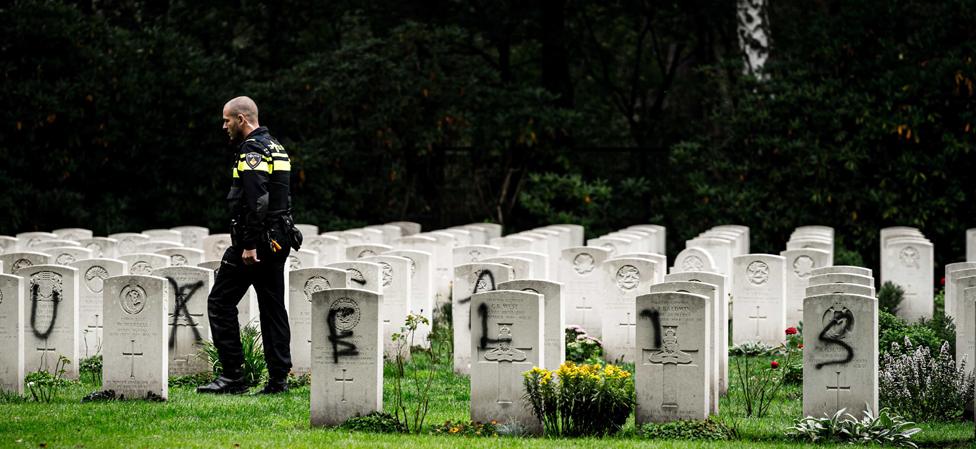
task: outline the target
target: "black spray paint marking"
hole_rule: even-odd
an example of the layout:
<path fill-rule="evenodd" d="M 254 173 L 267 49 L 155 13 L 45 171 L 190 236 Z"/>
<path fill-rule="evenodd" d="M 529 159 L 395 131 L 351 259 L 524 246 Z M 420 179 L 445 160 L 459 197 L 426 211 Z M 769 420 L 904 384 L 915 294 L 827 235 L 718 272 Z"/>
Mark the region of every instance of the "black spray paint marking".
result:
<path fill-rule="evenodd" d="M 645 309 L 639 313 L 639 317 L 648 319 L 651 321 L 654 335 L 653 340 L 653 349 L 659 349 L 662 345 L 662 341 L 660 323 L 660 314 L 658 310 L 654 309 L 649 310 Z"/>
<path fill-rule="evenodd" d="M 33 334 L 38 338 L 46 340 L 52 334 L 56 321 L 59 308 L 58 305 L 61 301 L 61 292 L 56 289 L 52 290 L 52 301 L 54 305 L 51 320 L 47 329 L 42 332 L 37 329 L 36 323 L 38 302 L 39 285 L 36 283 L 31 286 L 31 310 L 30 323 Z"/>
<path fill-rule="evenodd" d="M 202 341 L 202 336 L 197 328 L 197 324 L 188 310 L 187 303 L 197 290 L 205 284 L 202 280 L 189 285 L 179 286 L 174 278 L 166 277 L 175 295 L 175 302 L 171 334 L 169 341 L 169 348 L 174 349 L 176 345 L 176 338 L 178 327 L 178 321 L 182 313 L 193 333 L 195 341 Z"/>
<path fill-rule="evenodd" d="M 353 331 L 349 330 L 339 331 L 336 325 L 336 315 L 343 309 L 331 309 L 328 314 L 327 319 L 330 334 L 328 339 L 332 346 L 334 363 L 338 363 L 340 356 L 355 356 L 359 355 L 358 349 L 356 345 L 346 340 L 353 336 Z M 353 313 L 353 311 L 345 311 L 345 313 Z M 341 345 L 342 349 L 338 349 Z"/>
<path fill-rule="evenodd" d="M 480 291 L 492 291 L 496 290 L 496 286 L 494 277 L 491 271 L 486 269 L 480 272 L 472 289 L 471 295 L 473 295 L 479 292 L 479 286 L 482 280 L 487 279 L 490 283 L 490 288 Z M 458 300 L 458 304 L 463 304 L 467 303 L 471 301 L 471 296 Z"/>
<path fill-rule="evenodd" d="M 477 312 L 480 318 L 482 334 L 479 343 L 479 349 L 487 349 L 489 344 L 496 344 L 504 342 L 511 342 L 512 338 L 508 337 L 495 339 L 488 337 L 488 309 L 487 304 L 483 303 L 478 306 Z"/>
<path fill-rule="evenodd" d="M 854 359 L 854 351 L 852 347 L 839 338 L 833 338 L 833 336 L 828 336 L 828 332 L 837 327 L 843 325 L 836 331 L 835 336 L 840 337 L 845 335 L 852 329 L 854 322 L 853 314 L 850 310 L 839 311 L 835 310 L 831 319 L 819 334 L 818 339 L 828 344 L 835 344 L 845 349 L 846 353 L 846 357 L 842 359 L 818 363 L 814 367 L 819 370 L 825 366 L 837 364 L 841 365 L 846 364 Z"/>

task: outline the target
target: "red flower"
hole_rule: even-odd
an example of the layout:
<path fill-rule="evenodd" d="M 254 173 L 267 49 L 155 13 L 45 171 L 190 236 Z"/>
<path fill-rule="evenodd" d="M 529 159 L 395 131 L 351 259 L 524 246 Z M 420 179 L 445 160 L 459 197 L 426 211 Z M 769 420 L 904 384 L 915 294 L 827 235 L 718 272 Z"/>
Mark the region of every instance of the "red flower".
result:
<path fill-rule="evenodd" d="M 941 279 L 941 285 L 944 286 L 945 286 L 946 279 L 947 278 L 943 277 Z"/>
<path fill-rule="evenodd" d="M 790 327 L 785 330 L 786 335 L 794 335 L 798 333 L 797 329 L 794 327 Z"/>
<path fill-rule="evenodd" d="M 798 345 L 798 349 L 803 349 L 804 345 L 801 343 L 799 344 Z"/>
<path fill-rule="evenodd" d="M 777 361 L 773 360 L 772 362 L 771 360 L 770 366 L 772 369 L 776 369 L 779 367 L 779 363 Z"/>

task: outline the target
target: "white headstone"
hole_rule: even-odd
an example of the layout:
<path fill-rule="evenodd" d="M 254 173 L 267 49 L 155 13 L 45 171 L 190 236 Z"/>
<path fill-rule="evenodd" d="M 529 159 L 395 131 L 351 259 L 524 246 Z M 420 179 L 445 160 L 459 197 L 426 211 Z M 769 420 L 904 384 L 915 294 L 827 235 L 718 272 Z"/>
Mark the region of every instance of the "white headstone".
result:
<path fill-rule="evenodd" d="M 28 324 L 25 330 L 24 349 L 25 368 L 27 372 L 42 370 L 54 373 L 60 356 L 66 357 L 70 362 L 65 368 L 65 377 L 72 379 L 78 379 L 78 294 L 79 286 L 77 269 L 58 265 L 35 265 L 19 270 L 17 275 L 23 277 L 25 308 Z"/>
<path fill-rule="evenodd" d="M 634 312 L 636 297 L 648 291 L 654 280 L 655 263 L 649 260 L 634 258 L 612 258 L 605 261 L 601 266 L 603 280 L 602 329 L 602 337 L 605 361 L 614 362 L 618 361 L 635 362 L 636 330 L 637 317 Z"/>
<path fill-rule="evenodd" d="M 53 233 L 43 232 L 25 232 L 23 233 L 19 233 L 15 236 L 18 241 L 18 249 L 22 251 L 30 251 L 39 243 L 46 241 L 58 239 L 57 235 Z"/>
<path fill-rule="evenodd" d="M 639 316 L 637 332 L 638 344 L 634 351 L 640 359 L 635 363 L 636 421 L 638 425 L 650 422 L 665 422 L 679 420 L 703 420 L 708 417 L 710 409 L 710 388 L 711 356 L 708 343 L 711 339 L 710 313 L 706 297 L 686 292 L 666 292 L 641 295 L 636 300 L 634 312 Z"/>
<path fill-rule="evenodd" d="M 84 239 L 79 241 L 82 247 L 92 250 L 92 258 L 114 258 L 118 256 L 118 242 L 117 240 L 104 237 L 96 237 L 89 239 Z"/>
<path fill-rule="evenodd" d="M 844 407 L 852 416 L 862 416 L 864 410 L 878 411 L 878 322 L 877 299 L 870 297 L 838 294 L 807 297 L 804 304 L 803 361 L 803 415 L 817 417 L 830 416 Z"/>
<path fill-rule="evenodd" d="M 362 260 L 378 264 L 381 268 L 381 276 L 380 280 L 383 290 L 383 305 L 380 314 L 383 330 L 384 353 L 389 357 L 396 358 L 397 344 L 391 338 L 394 333 L 403 333 L 406 326 L 407 315 L 417 310 L 411 302 L 411 275 L 410 260 L 403 257 L 388 255 L 377 255 Z M 428 334 L 430 330 L 420 329 L 420 334 Z M 407 346 L 404 351 L 410 351 Z M 418 327 L 427 327 L 420 324 Z"/>
<path fill-rule="evenodd" d="M 213 234 L 209 235 L 203 239 L 203 248 L 205 260 L 222 260 L 225 252 L 231 245 L 231 241 L 230 234 L 222 233 L 224 234 Z"/>
<path fill-rule="evenodd" d="M 346 247 L 345 260 L 359 260 L 378 255 L 392 250 L 392 246 L 377 244 L 364 244 L 362 245 L 354 245 Z"/>
<path fill-rule="evenodd" d="M 469 373 L 471 362 L 470 346 L 472 325 L 471 318 L 471 299 L 474 294 L 496 290 L 499 283 L 511 280 L 515 277 L 511 267 L 502 264 L 488 263 L 479 263 L 475 264 L 466 264 L 455 267 L 454 273 L 452 304 L 453 344 L 454 351 L 453 358 L 454 371 L 463 374 Z"/>
<path fill-rule="evenodd" d="M 25 322 L 23 278 L 14 275 L 0 274 L 0 344 L 5 349 L 0 352 L 0 390 L 16 394 L 22 394 L 24 390 L 25 362 Z"/>
<path fill-rule="evenodd" d="M 383 360 L 382 327 L 379 315 L 382 304 L 382 296 L 373 292 L 355 289 L 331 289 L 312 294 L 312 341 L 311 345 L 312 363 L 310 413 L 312 426 L 337 426 L 354 416 L 361 416 L 383 410 Z"/>
<path fill-rule="evenodd" d="M 182 235 L 179 231 L 167 229 L 152 229 L 141 232 L 142 234 L 148 236 L 150 241 L 169 242 L 182 244 Z"/>
<path fill-rule="evenodd" d="M 544 320 L 543 330 L 544 338 L 544 348 L 545 358 L 541 367 L 551 370 L 557 370 L 565 360 L 565 315 L 561 293 L 563 285 L 556 282 L 541 280 L 514 280 L 498 284 L 498 290 L 508 290 L 523 291 L 541 294 L 544 300 L 543 314 Z"/>
<path fill-rule="evenodd" d="M 20 271 L 35 265 L 41 265 L 53 263 L 52 257 L 46 254 L 35 252 L 10 252 L 0 255 L 0 268 L 4 269 L 3 273 L 8 274 L 21 275 Z"/>
<path fill-rule="evenodd" d="M 690 272 L 718 272 L 715 262 L 709 252 L 701 248 L 695 247 L 688 247 L 682 251 L 676 256 L 674 265 L 671 270 L 671 273 Z"/>
<path fill-rule="evenodd" d="M 128 274 L 139 275 L 153 275 L 155 270 L 169 266 L 169 259 L 168 257 L 150 253 L 132 253 L 119 256 L 119 260 L 126 262 L 128 266 Z"/>
<path fill-rule="evenodd" d="M 210 330 L 208 310 L 208 296 L 213 284 L 213 271 L 204 268 L 186 266 L 182 267 L 166 267 L 155 270 L 152 275 L 167 279 L 169 287 L 167 318 L 168 366 L 170 375 L 185 375 L 211 371 L 209 361 L 201 353 L 204 342 L 210 339 Z"/>
<path fill-rule="evenodd" d="M 456 266 L 468 263 L 476 263 L 488 258 L 497 256 L 500 248 L 488 245 L 469 245 L 467 246 L 461 246 L 453 248 L 453 266 Z"/>
<path fill-rule="evenodd" d="M 308 268 L 319 266 L 318 259 L 318 253 L 311 250 L 301 249 L 297 251 L 292 250 L 289 254 L 287 259 L 286 266 L 289 270 Z"/>
<path fill-rule="evenodd" d="M 101 353 L 101 348 L 103 344 L 103 334 L 105 319 L 103 311 L 103 298 L 105 282 L 110 277 L 122 276 L 126 271 L 126 263 L 119 260 L 107 259 L 88 259 L 75 262 L 69 266 L 78 270 L 79 282 L 79 318 L 78 335 L 79 357 L 84 358 L 91 357 Z"/>
<path fill-rule="evenodd" d="M 727 277 L 718 273 L 702 272 L 684 272 L 680 273 L 673 273 L 666 276 L 665 281 L 670 282 L 678 281 L 701 282 L 713 285 L 716 289 L 717 305 L 717 311 L 714 315 L 716 324 L 713 328 L 717 344 L 719 383 L 719 392 L 722 397 L 727 393 L 729 382 L 728 355 L 729 329 L 729 286 Z"/>
<path fill-rule="evenodd" d="M 787 325 L 796 326 L 802 319 L 802 308 L 803 300 L 806 296 L 805 292 L 812 270 L 827 265 L 830 255 L 827 251 L 812 249 L 795 249 L 783 251 L 779 254 L 785 258 L 786 268 L 786 298 L 787 306 L 786 315 Z"/>
<path fill-rule="evenodd" d="M 181 242 L 185 247 L 202 250 L 203 248 L 203 241 L 210 233 L 209 229 L 205 227 L 195 226 L 181 226 L 172 228 L 172 230 L 179 232 L 181 236 Z"/>
<path fill-rule="evenodd" d="M 602 307 L 604 300 L 603 276 L 600 267 L 609 256 L 609 251 L 599 248 L 579 246 L 565 249 L 561 252 L 559 275 L 559 280 L 564 284 L 563 299 L 567 325 L 574 325 L 582 327 L 589 334 L 602 339 Z"/>
<path fill-rule="evenodd" d="M 362 261 L 347 261 L 330 264 L 326 267 L 346 271 L 347 275 L 347 281 L 346 285 L 350 288 L 370 291 L 383 295 L 381 266 L 375 263 Z"/>
<path fill-rule="evenodd" d="M 289 317 L 291 336 L 290 348 L 291 352 L 292 370 L 297 373 L 307 373 L 311 371 L 312 361 L 311 352 L 312 330 L 312 302 L 313 294 L 320 291 L 337 288 L 347 288 L 347 273 L 343 270 L 332 268 L 306 268 L 289 271 Z"/>
<path fill-rule="evenodd" d="M 530 405 L 523 401 L 523 372 L 543 363 L 544 357 L 543 324 L 543 299 L 541 295 L 527 292 L 506 290 L 480 293 L 471 296 L 471 339 L 467 346 L 473 356 L 470 382 L 471 420 L 478 422 L 495 422 L 516 426 L 531 433 L 541 433 L 541 426 Z"/>
<path fill-rule="evenodd" d="M 777 346 L 784 340 L 786 326 L 786 305 L 785 260 L 782 256 L 763 254 L 750 254 L 736 257 L 733 264 L 732 285 L 732 301 L 733 305 L 732 320 L 733 331 L 732 340 L 733 346 L 748 342 L 760 342 L 768 345 Z"/>
<path fill-rule="evenodd" d="M 828 266 L 812 269 L 810 275 L 815 276 L 825 274 L 855 274 L 869 277 L 873 277 L 873 273 L 871 269 L 853 266 Z"/>
<path fill-rule="evenodd" d="M 431 265 L 431 255 L 427 252 L 407 250 L 395 250 L 384 254 L 388 255 L 403 257 L 407 259 L 410 265 L 411 305 L 414 313 L 424 315 L 432 325 L 435 305 L 435 300 L 433 290 L 433 269 Z M 417 330 L 418 345 L 425 348 L 430 346 L 427 337 L 431 329 L 420 327 Z"/>
<path fill-rule="evenodd" d="M 52 263 L 59 265 L 69 265 L 74 262 L 80 260 L 89 259 L 93 257 L 93 251 L 87 248 L 70 246 L 68 247 L 52 247 L 39 250 L 40 251 L 51 256 L 52 258 Z"/>
<path fill-rule="evenodd" d="M 204 252 L 201 250 L 185 247 L 181 247 L 177 248 L 169 248 L 156 251 L 155 253 L 169 258 L 169 266 L 177 267 L 182 266 L 196 266 L 203 262 L 204 262 Z"/>
<path fill-rule="evenodd" d="M 514 279 L 530 279 L 535 277 L 533 262 L 529 258 L 510 256 L 506 254 L 506 255 L 483 259 L 482 263 L 500 263 L 511 267 L 514 273 Z"/>
<path fill-rule="evenodd" d="M 155 276 L 126 275 L 109 278 L 104 285 L 103 312 L 105 319 L 102 381 L 104 390 L 113 390 L 123 399 L 144 399 L 151 393 L 164 399 L 168 398 L 168 381 L 167 312 L 169 305 L 170 289 L 166 280 Z"/>
<path fill-rule="evenodd" d="M 325 265 L 345 260 L 345 246 L 338 237 L 330 235 L 322 235 L 320 236 L 309 236 L 305 237 L 302 245 L 302 249 L 306 249 L 318 253 L 319 265 Z"/>
<path fill-rule="evenodd" d="M 55 230 L 53 232 L 57 237 L 59 239 L 79 241 L 85 239 L 89 239 L 93 237 L 93 233 L 91 230 L 82 228 L 64 228 Z"/>
<path fill-rule="evenodd" d="M 117 254 L 122 255 L 131 254 L 136 252 L 135 247 L 139 244 L 149 242 L 150 238 L 145 235 L 137 233 L 117 233 L 115 234 L 110 234 L 108 237 L 118 242 L 117 248 Z"/>

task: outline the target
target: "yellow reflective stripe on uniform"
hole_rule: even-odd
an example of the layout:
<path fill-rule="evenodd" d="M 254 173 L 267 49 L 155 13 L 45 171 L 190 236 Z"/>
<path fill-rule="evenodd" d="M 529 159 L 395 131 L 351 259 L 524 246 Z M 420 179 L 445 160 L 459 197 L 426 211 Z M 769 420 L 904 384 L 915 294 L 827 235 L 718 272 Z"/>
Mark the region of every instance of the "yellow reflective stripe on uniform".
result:
<path fill-rule="evenodd" d="M 263 161 L 256 166 L 252 169 L 246 162 L 240 161 L 237 166 L 236 171 L 251 171 L 249 170 L 257 171 L 262 171 L 270 173 L 271 171 L 270 167 L 268 163 Z"/>
<path fill-rule="evenodd" d="M 235 178 L 239 178 L 239 176 L 238 172 L 237 167 L 233 167 L 232 172 L 232 177 Z"/>
<path fill-rule="evenodd" d="M 285 171 L 290 171 L 290 161 L 284 160 L 276 160 L 273 164 L 273 168 L 274 170 Z"/>

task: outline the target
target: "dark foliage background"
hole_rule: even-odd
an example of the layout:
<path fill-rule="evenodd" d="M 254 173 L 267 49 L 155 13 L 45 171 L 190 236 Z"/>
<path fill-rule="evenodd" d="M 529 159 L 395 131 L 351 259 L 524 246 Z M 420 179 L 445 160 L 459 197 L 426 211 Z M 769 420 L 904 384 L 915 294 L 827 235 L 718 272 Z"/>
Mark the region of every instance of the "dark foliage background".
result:
<path fill-rule="evenodd" d="M 671 257 L 691 237 L 715 224 L 734 223 L 751 226 L 753 251 L 779 253 L 794 226 L 820 223 L 836 227 L 839 245 L 877 269 L 878 229 L 892 225 L 918 226 L 936 244 L 938 265 L 964 257 L 964 230 L 973 224 L 976 50 L 976 0 L 894 0 L 774 2 L 769 12 L 773 42 L 769 81 L 758 83 L 742 76 L 735 26 L 735 1 L 450 0 L 375 2 L 288 0 L 274 2 L 105 0 L 78 2 L 15 0 L 0 10 L 0 190 L 0 234 L 79 225 L 104 233 L 188 224 L 225 228 L 224 193 L 229 181 L 228 151 L 220 125 L 220 106 L 233 95 L 250 94 L 261 107 L 261 120 L 288 148 L 294 159 L 294 196 L 299 220 L 332 229 L 406 218 L 432 228 L 483 220 L 500 221 L 512 232 L 550 222 L 585 223 L 591 236 L 634 223 L 656 222 L 668 226 Z"/>

